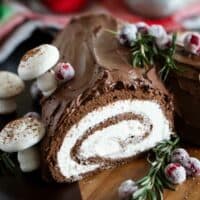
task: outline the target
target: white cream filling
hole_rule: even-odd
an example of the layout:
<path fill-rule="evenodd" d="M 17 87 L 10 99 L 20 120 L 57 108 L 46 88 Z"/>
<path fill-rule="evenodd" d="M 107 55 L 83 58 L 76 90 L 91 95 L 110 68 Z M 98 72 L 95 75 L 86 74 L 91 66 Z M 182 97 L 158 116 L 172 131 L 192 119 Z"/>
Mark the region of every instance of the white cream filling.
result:
<path fill-rule="evenodd" d="M 132 156 L 136 149 L 135 150 L 135 145 L 140 146 L 140 142 L 139 145 L 137 144 L 140 140 L 144 136 L 146 132 L 145 131 L 149 132 L 147 127 L 142 125 L 139 121 L 133 120 L 130 120 L 126 121 L 122 121 L 114 125 L 112 125 L 108 127 L 101 130 L 97 131 L 86 140 L 85 139 L 80 149 L 80 158 L 87 159 L 88 157 L 97 156 L 114 159 L 117 158 L 122 158 Z M 134 138 L 130 137 L 134 136 Z"/>
<path fill-rule="evenodd" d="M 164 114 L 159 104 L 153 101 L 147 100 L 133 100 L 120 100 L 115 102 L 99 108 L 89 113 L 76 124 L 71 127 L 68 131 L 59 151 L 57 154 L 57 158 L 58 166 L 60 170 L 61 174 L 67 178 L 73 177 L 74 179 L 78 179 L 81 177 L 78 175 L 85 173 L 90 172 L 100 167 L 100 164 L 96 164 L 86 165 L 79 164 L 71 158 L 70 152 L 73 147 L 77 141 L 88 129 L 93 127 L 101 122 L 103 122 L 109 118 L 113 117 L 117 115 L 129 112 L 143 116 L 150 119 L 153 126 L 152 131 L 148 137 L 138 143 L 133 140 L 133 142 L 128 142 L 124 149 L 120 144 L 120 140 L 122 141 L 129 140 L 130 136 L 143 136 L 145 132 L 146 128 L 137 120 L 122 121 L 114 125 L 112 125 L 100 131 L 97 131 L 86 140 L 82 143 L 80 156 L 86 159 L 89 157 L 98 155 L 99 156 L 109 158 L 124 158 L 136 155 L 137 153 L 142 152 L 153 147 L 159 142 L 165 139 L 169 139 L 171 131 L 169 123 Z"/>

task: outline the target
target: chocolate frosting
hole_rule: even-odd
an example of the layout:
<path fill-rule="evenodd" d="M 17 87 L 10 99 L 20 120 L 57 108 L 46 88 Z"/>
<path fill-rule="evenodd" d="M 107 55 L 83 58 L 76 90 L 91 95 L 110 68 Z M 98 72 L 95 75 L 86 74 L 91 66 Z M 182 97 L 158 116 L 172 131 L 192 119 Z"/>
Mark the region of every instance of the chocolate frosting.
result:
<path fill-rule="evenodd" d="M 74 79 L 60 87 L 50 98 L 42 100 L 43 119 L 51 128 L 51 130 L 55 130 L 56 126 L 58 125 L 63 113 L 69 105 L 75 109 L 77 107 L 83 102 L 92 91 L 94 96 L 99 94 L 95 87 L 100 80 L 104 78 L 104 87 L 113 87 L 117 82 L 121 82 L 126 85 L 137 85 L 135 80 L 142 80 L 144 76 L 150 81 L 143 80 L 146 84 L 150 84 L 154 87 L 160 89 L 163 93 L 168 94 L 167 91 L 158 77 L 155 68 L 151 69 L 149 72 L 145 73 L 143 69 L 137 68 L 133 68 L 131 64 L 131 54 L 130 49 L 120 45 L 115 35 L 108 32 L 107 29 L 117 31 L 118 27 L 122 24 L 108 15 L 101 14 L 99 15 L 91 15 L 73 19 L 66 29 L 62 32 L 60 34 L 54 42 L 54 45 L 58 47 L 61 53 L 60 62 L 70 62 L 75 69 L 76 74 Z"/>
<path fill-rule="evenodd" d="M 75 69 L 75 76 L 73 80 L 64 84 L 55 91 L 53 95 L 41 101 L 42 107 L 42 118 L 46 125 L 48 132 L 42 143 L 42 156 L 44 177 L 48 179 L 46 174 L 50 174 L 58 181 L 65 181 L 65 179 L 59 172 L 56 166 L 57 158 L 57 154 L 64 138 L 66 137 L 66 133 L 72 125 L 76 124 L 83 116 L 95 109 L 117 100 L 126 99 L 134 99 L 132 98 L 151 100 L 159 103 L 171 125 L 173 126 L 173 108 L 172 99 L 157 75 L 155 67 L 146 72 L 143 68 L 133 68 L 131 64 L 131 53 L 130 49 L 120 45 L 115 35 L 109 33 L 106 29 L 117 31 L 121 23 L 108 15 L 101 14 L 99 15 L 89 15 L 73 19 L 67 27 L 57 38 L 54 43 L 61 52 L 60 62 L 70 62 Z"/>

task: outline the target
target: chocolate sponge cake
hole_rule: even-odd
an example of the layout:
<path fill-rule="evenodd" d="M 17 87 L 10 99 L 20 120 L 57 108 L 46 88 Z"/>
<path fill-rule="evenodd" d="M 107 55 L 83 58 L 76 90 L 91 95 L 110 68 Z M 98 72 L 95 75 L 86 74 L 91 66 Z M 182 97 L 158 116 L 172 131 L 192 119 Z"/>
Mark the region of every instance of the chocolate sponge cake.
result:
<path fill-rule="evenodd" d="M 61 55 L 60 62 L 69 62 L 75 67 L 75 77 L 69 82 L 64 84 L 59 88 L 48 98 L 42 100 L 42 117 L 47 127 L 48 132 L 43 141 L 42 146 L 42 157 L 44 176 L 47 179 L 52 179 L 58 182 L 73 182 L 95 173 L 101 170 L 117 166 L 129 161 L 133 160 L 136 155 L 152 148 L 159 142 L 165 139 L 169 139 L 173 128 L 173 107 L 171 95 L 169 95 L 158 78 L 155 69 L 146 72 L 142 69 L 138 68 L 133 68 L 130 61 L 130 51 L 121 45 L 119 43 L 115 36 L 109 33 L 106 29 L 117 31 L 119 23 L 111 17 L 106 15 L 91 15 L 73 19 L 71 22 L 57 38 L 53 44 L 59 48 Z"/>
<path fill-rule="evenodd" d="M 176 73 L 171 79 L 171 89 L 174 94 L 174 97 L 176 105 L 176 110 L 178 114 L 177 120 L 177 128 L 183 139 L 194 144 L 200 145 L 200 137 L 199 133 L 200 129 L 200 119 L 199 115 L 200 111 L 200 76 L 199 78 L 200 70 L 200 59 L 199 55 L 191 54 L 193 53 L 186 52 L 182 45 L 178 45 L 176 51 L 174 58 L 178 67 L 182 69 L 182 73 Z"/>

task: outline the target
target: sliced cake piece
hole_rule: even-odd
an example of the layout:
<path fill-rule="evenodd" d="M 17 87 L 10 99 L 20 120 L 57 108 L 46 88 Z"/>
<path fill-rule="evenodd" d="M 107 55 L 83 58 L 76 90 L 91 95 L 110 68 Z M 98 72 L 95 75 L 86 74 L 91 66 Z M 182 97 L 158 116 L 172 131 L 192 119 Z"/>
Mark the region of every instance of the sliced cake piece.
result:
<path fill-rule="evenodd" d="M 164 87 L 157 77 L 155 68 L 145 73 L 142 69 L 133 68 L 130 63 L 130 50 L 121 46 L 115 36 L 104 30 L 109 29 L 117 31 L 118 26 L 118 22 L 110 16 L 102 15 L 91 15 L 72 20 L 65 30 L 59 35 L 54 44 L 60 49 L 61 56 L 60 62 L 69 62 L 75 67 L 75 78 L 62 86 L 52 95 L 48 98 L 42 100 L 42 117 L 47 126 L 48 132 L 44 139 L 42 146 L 42 156 L 44 177 L 47 179 L 53 179 L 58 182 L 71 182 L 76 181 L 93 174 L 101 170 L 117 166 L 132 160 L 137 154 L 149 150 L 162 140 L 169 139 L 172 132 L 173 122 L 173 106 L 171 97 L 166 91 Z"/>
<path fill-rule="evenodd" d="M 200 137 L 199 133 L 200 129 L 200 119 L 199 115 L 200 111 L 200 56 L 192 53 L 185 50 L 183 44 L 179 44 L 181 45 L 177 45 L 176 52 L 174 56 L 175 61 L 177 66 L 181 69 L 181 72 L 175 74 L 171 77 L 170 84 L 171 89 L 174 95 L 176 112 L 178 113 L 176 122 L 178 131 L 181 135 L 181 136 L 185 141 L 190 142 L 194 144 L 200 145 Z M 181 33 L 184 35 L 186 33 Z"/>

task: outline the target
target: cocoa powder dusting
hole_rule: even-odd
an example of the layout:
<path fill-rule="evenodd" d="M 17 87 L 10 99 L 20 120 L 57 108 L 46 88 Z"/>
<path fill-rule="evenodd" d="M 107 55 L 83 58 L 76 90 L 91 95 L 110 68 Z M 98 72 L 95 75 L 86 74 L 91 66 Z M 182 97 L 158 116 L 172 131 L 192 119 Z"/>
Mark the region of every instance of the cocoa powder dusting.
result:
<path fill-rule="evenodd" d="M 31 57 L 34 57 L 36 55 L 41 55 L 42 53 L 41 49 L 39 48 L 41 47 L 37 47 L 35 48 L 30 50 L 22 57 L 22 61 L 25 62 Z"/>

